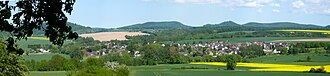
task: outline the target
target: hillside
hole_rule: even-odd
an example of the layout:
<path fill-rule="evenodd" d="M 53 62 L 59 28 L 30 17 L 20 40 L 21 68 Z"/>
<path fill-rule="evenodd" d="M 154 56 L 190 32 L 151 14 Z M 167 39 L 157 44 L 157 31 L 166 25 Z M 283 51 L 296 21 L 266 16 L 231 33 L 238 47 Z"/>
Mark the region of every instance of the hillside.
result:
<path fill-rule="evenodd" d="M 153 30 L 180 29 L 189 29 L 193 27 L 191 26 L 185 25 L 179 22 L 175 21 L 168 21 L 166 22 L 148 22 L 140 24 L 136 24 L 122 27 L 118 28 L 109 28 L 111 29 L 105 28 L 93 28 L 80 25 L 75 23 L 69 22 L 68 21 L 67 25 L 72 27 L 72 30 L 78 33 L 79 34 L 95 33 L 100 32 L 124 32 L 130 30 Z M 302 24 L 287 22 L 266 23 L 262 23 L 252 22 L 240 25 L 232 21 L 227 21 L 217 24 L 207 24 L 201 27 L 201 28 L 205 27 L 207 28 L 212 27 L 210 28 L 217 27 L 223 27 L 234 26 L 236 27 L 245 26 L 241 28 L 252 27 L 250 28 L 259 27 L 271 27 L 269 28 L 276 27 L 280 28 L 297 29 L 295 28 L 302 29 L 330 29 L 330 25 L 326 26 L 326 28 L 323 27 L 325 26 L 320 26 L 309 24 Z M 45 33 L 39 30 L 34 30 L 34 36 L 43 36 L 44 34 Z M 44 26 L 46 26 L 45 24 Z"/>
<path fill-rule="evenodd" d="M 327 26 L 326 27 L 326 28 L 330 28 L 330 25 L 329 25 Z"/>
<path fill-rule="evenodd" d="M 251 22 L 249 23 L 243 24 L 243 26 L 259 27 L 274 27 L 289 28 L 306 28 L 311 29 L 324 28 L 321 26 L 314 25 L 308 24 L 301 24 L 288 22 L 284 22 L 270 23 L 263 23 Z"/>
<path fill-rule="evenodd" d="M 207 24 L 202 27 L 215 27 L 228 26 L 241 26 L 241 25 L 236 23 L 232 21 L 227 21 L 223 22 L 219 24 Z"/>
<path fill-rule="evenodd" d="M 174 21 L 170 21 L 168 22 L 148 22 L 140 24 L 136 24 L 128 26 L 126 26 L 118 28 L 119 29 L 152 29 L 156 30 L 169 29 L 181 29 L 190 28 L 190 26 L 185 25 L 179 22 Z"/>
<path fill-rule="evenodd" d="M 68 22 L 67 25 L 70 26 L 71 26 L 73 31 L 79 33 L 77 34 L 82 34 L 95 32 L 91 27 L 87 27 L 74 23 Z"/>
<path fill-rule="evenodd" d="M 78 33 L 79 34 L 91 33 L 96 32 L 92 29 L 94 28 L 88 27 L 86 27 L 75 23 L 69 22 L 67 22 L 67 25 L 72 27 L 72 29 L 73 31 Z M 33 33 L 34 31 L 34 36 L 44 36 L 44 32 L 40 30 L 34 30 Z M 48 25 L 43 25 L 43 27 L 46 27 Z"/>

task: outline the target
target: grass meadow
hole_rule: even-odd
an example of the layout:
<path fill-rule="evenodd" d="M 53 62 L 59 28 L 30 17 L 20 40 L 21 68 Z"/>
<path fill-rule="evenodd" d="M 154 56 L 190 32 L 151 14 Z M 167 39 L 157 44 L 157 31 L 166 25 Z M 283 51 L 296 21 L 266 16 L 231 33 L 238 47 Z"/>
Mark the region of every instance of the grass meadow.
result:
<path fill-rule="evenodd" d="M 256 40 L 263 42 L 269 42 L 279 40 L 287 40 L 302 39 L 309 39 L 311 38 L 303 37 L 250 37 L 248 38 L 227 38 L 211 39 L 201 39 L 185 40 L 177 41 L 177 43 L 190 43 L 197 42 L 195 43 L 202 42 L 217 41 L 225 41 L 229 40 L 228 41 L 233 43 L 242 42 L 250 42 Z"/>
<path fill-rule="evenodd" d="M 23 59 L 26 60 L 32 60 L 33 59 L 37 61 L 46 60 L 50 60 L 53 55 L 57 55 L 54 53 L 49 53 L 43 54 L 31 53 L 28 55 L 23 55 Z M 68 55 L 62 54 L 58 54 L 68 59 L 71 57 Z"/>
<path fill-rule="evenodd" d="M 66 72 L 64 71 L 30 71 L 28 76 L 65 76 L 66 74 Z"/>
<path fill-rule="evenodd" d="M 129 66 L 130 70 L 130 76 L 329 76 L 330 74 L 328 73 L 323 74 L 321 73 L 303 73 L 302 71 L 308 70 L 312 67 L 318 68 L 321 66 L 325 66 L 326 70 L 330 69 L 330 57 L 326 54 L 300 54 L 296 55 L 271 55 L 250 59 L 251 63 L 238 63 L 238 64 L 235 71 L 229 71 L 225 70 L 226 68 L 225 63 L 217 62 L 209 62 L 211 63 L 203 62 L 198 62 L 199 64 L 195 63 L 189 64 L 162 64 L 151 66 Z M 29 76 L 65 76 L 66 72 L 62 71 L 34 71 L 30 72 Z M 50 59 L 51 55 L 56 55 L 54 54 L 47 54 L 43 55 L 31 55 L 30 57 L 26 56 L 23 57 L 26 59 Z M 306 59 L 307 56 L 310 56 L 312 62 L 294 62 L 297 60 L 301 60 Z M 182 69 L 182 67 L 193 67 L 198 69 L 190 69 L 188 68 Z M 283 71 L 278 71 L 278 70 L 282 70 Z M 297 70 L 295 71 L 291 71 L 292 70 Z"/>

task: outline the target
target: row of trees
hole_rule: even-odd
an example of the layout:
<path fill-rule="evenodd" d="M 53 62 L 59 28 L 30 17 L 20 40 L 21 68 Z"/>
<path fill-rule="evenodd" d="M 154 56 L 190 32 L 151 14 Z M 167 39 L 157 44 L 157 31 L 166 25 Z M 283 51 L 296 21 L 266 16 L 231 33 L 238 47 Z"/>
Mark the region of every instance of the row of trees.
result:
<path fill-rule="evenodd" d="M 28 66 L 29 70 L 32 71 L 63 71 L 72 70 L 80 68 L 83 68 L 82 64 L 80 64 L 80 60 L 75 58 L 70 59 L 66 59 L 66 58 L 60 55 L 57 54 L 53 56 L 52 57 L 50 60 L 43 60 L 39 61 L 33 60 L 27 60 L 25 61 L 25 65 Z"/>
<path fill-rule="evenodd" d="M 153 44 L 149 45 L 145 45 L 135 49 L 131 48 L 131 50 L 138 50 L 141 52 L 141 56 L 140 57 L 136 57 L 132 54 L 134 53 L 122 52 L 110 52 L 110 53 L 106 55 L 101 57 L 104 61 L 117 62 L 131 66 L 143 65 L 147 65 L 166 64 L 180 64 L 192 62 L 225 62 L 229 59 L 227 59 L 227 55 L 214 57 L 210 55 L 198 55 L 190 54 L 187 56 L 182 55 L 184 54 L 179 54 L 179 50 L 180 51 L 177 47 L 171 46 L 166 46 L 164 47 L 159 44 Z M 239 61 L 244 61 L 241 57 Z"/>
<path fill-rule="evenodd" d="M 327 48 L 330 47 L 330 43 L 326 42 L 304 42 L 302 43 L 297 43 L 293 44 L 291 48 L 288 50 L 288 54 L 292 54 L 305 53 L 312 53 L 310 52 L 317 53 L 330 53 L 330 50 Z"/>
<path fill-rule="evenodd" d="M 68 71 L 68 75 L 71 76 L 97 76 L 101 75 L 112 76 L 127 76 L 129 75 L 129 71 L 127 66 L 123 65 L 118 64 L 120 63 L 109 62 L 105 62 L 104 60 L 97 58 L 88 58 L 84 61 L 82 61 L 76 58 L 66 59 L 66 58 L 62 56 L 57 54 L 58 55 L 51 56 L 53 57 L 49 60 L 40 60 L 42 61 L 29 60 L 24 63 L 28 68 L 31 71 Z"/>

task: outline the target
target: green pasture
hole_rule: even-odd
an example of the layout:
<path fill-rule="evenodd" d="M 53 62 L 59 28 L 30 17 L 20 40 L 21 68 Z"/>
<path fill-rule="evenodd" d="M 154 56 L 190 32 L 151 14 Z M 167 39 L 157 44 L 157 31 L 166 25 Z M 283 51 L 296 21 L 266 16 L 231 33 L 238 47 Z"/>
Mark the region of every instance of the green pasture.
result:
<path fill-rule="evenodd" d="M 248 33 L 252 33 L 257 31 L 233 31 L 229 32 L 223 32 L 218 34 L 232 34 L 241 32 Z"/>
<path fill-rule="evenodd" d="M 27 76 L 65 76 L 66 74 L 66 72 L 64 71 L 30 71 L 29 75 Z"/>
<path fill-rule="evenodd" d="M 28 55 L 23 55 L 23 59 L 26 60 L 32 60 L 33 59 L 37 61 L 46 60 L 50 60 L 53 55 L 57 55 L 54 53 L 49 53 L 43 54 L 31 53 Z M 58 54 L 68 59 L 71 57 L 68 55 L 62 54 Z"/>
<path fill-rule="evenodd" d="M 250 37 L 248 38 L 227 38 L 211 39 L 201 39 L 185 40 L 177 41 L 177 43 L 190 43 L 197 42 L 195 43 L 202 42 L 217 41 L 225 41 L 229 40 L 228 41 L 233 43 L 242 42 L 251 42 L 255 40 L 257 40 L 263 42 L 269 42 L 277 40 L 286 40 L 301 39 L 310 39 L 306 37 Z"/>
<path fill-rule="evenodd" d="M 284 64 L 293 64 L 310 65 L 330 65 L 330 54 L 323 54 L 307 53 L 301 53 L 303 54 L 293 55 L 269 55 L 256 58 L 249 59 L 250 62 L 257 63 L 267 63 Z M 296 62 L 294 61 L 302 60 L 306 60 L 308 56 L 311 58 L 311 62 Z"/>
<path fill-rule="evenodd" d="M 129 71 L 131 72 L 131 75 L 129 76 L 329 76 L 329 74 L 313 73 L 291 72 L 261 72 L 247 71 L 248 68 L 244 67 L 238 67 L 237 66 L 236 71 L 228 71 L 224 69 L 227 67 L 221 66 L 203 65 L 184 64 L 160 64 L 162 65 L 148 66 L 133 66 L 129 67 L 133 70 Z M 181 67 L 192 67 L 205 68 L 209 68 L 207 69 L 176 69 L 174 68 L 179 68 Z"/>

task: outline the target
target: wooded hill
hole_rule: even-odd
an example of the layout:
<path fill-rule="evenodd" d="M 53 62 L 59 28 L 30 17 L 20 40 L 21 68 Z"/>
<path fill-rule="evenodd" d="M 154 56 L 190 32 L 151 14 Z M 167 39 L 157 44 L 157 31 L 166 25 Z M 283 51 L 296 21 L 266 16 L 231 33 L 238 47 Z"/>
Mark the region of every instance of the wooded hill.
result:
<path fill-rule="evenodd" d="M 148 22 L 140 24 L 136 24 L 122 27 L 118 28 L 119 29 L 149 29 L 156 30 L 171 29 L 184 29 L 191 28 L 191 26 L 188 26 L 176 21 L 170 21 L 168 22 Z"/>
<path fill-rule="evenodd" d="M 199 29 L 210 30 L 218 28 L 220 28 L 224 29 L 230 27 L 250 28 L 252 29 L 265 28 L 273 28 L 292 29 L 330 29 L 330 25 L 326 26 L 321 26 L 309 24 L 301 24 L 289 22 L 285 22 L 267 23 L 263 23 L 251 22 L 244 24 L 239 24 L 232 21 L 227 21 L 217 24 L 208 24 L 201 26 L 197 27 L 189 26 L 179 22 L 175 21 L 169 21 L 165 22 L 148 22 L 140 24 L 136 24 L 122 27 L 118 28 L 95 28 L 83 26 L 75 23 L 69 22 L 68 21 L 67 25 L 72 27 L 72 30 L 78 33 L 79 34 L 93 33 L 100 32 L 104 32 L 123 31 L 136 31 L 155 30 L 160 30 L 179 29 L 184 29 L 188 30 L 190 29 L 194 29 L 198 28 Z M 34 33 L 35 36 L 43 36 L 44 32 L 37 30 L 35 30 Z"/>
<path fill-rule="evenodd" d="M 206 28 L 213 27 L 221 27 L 234 26 L 238 26 L 255 27 L 263 27 L 280 28 L 286 28 L 288 29 L 293 28 L 310 29 L 324 29 L 324 26 L 320 26 L 311 24 L 302 24 L 289 22 L 285 22 L 267 23 L 263 23 L 251 22 L 244 24 L 239 24 L 232 21 L 227 21 L 217 24 L 207 24 L 200 27 L 208 27 Z M 193 27 L 194 26 L 189 26 L 176 21 L 172 21 L 168 22 L 148 22 L 140 24 L 131 25 L 118 28 L 119 29 L 133 29 L 146 30 L 150 29 L 155 30 L 174 29 L 189 29 Z M 330 26 L 326 26 L 329 27 L 330 27 Z"/>

